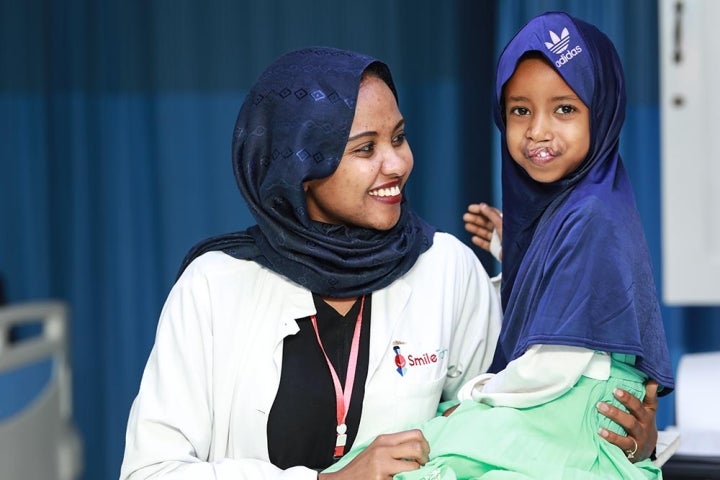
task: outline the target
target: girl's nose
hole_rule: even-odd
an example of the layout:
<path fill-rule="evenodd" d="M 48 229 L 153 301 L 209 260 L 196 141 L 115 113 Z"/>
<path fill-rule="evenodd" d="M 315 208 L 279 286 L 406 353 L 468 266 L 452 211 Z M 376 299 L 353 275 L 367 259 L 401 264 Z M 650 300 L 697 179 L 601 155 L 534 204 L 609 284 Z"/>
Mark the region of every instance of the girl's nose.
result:
<path fill-rule="evenodd" d="M 530 123 L 526 132 L 526 136 L 527 138 L 536 142 L 546 141 L 551 139 L 552 135 L 548 119 L 541 115 L 535 115 Z"/>

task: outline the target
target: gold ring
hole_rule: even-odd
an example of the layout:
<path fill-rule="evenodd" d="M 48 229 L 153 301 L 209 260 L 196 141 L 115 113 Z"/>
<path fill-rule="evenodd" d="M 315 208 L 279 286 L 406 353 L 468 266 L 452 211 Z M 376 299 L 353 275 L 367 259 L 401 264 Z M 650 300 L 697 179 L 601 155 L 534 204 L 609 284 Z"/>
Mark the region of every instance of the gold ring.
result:
<path fill-rule="evenodd" d="M 626 457 L 630 460 L 634 459 L 638 448 L 638 445 L 636 441 L 633 437 L 627 437 L 629 438 L 633 441 L 634 447 L 632 450 L 629 449 L 625 451 L 626 455 Z"/>

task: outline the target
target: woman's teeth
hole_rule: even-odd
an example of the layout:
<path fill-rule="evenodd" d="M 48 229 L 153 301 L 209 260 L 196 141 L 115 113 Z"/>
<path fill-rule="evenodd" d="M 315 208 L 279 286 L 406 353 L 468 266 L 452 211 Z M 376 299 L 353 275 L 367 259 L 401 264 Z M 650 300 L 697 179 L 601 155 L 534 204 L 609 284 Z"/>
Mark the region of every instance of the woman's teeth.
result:
<path fill-rule="evenodd" d="M 385 197 L 396 196 L 400 194 L 400 186 L 394 186 L 389 188 L 383 188 L 375 190 L 370 191 L 369 194 L 373 196 Z"/>

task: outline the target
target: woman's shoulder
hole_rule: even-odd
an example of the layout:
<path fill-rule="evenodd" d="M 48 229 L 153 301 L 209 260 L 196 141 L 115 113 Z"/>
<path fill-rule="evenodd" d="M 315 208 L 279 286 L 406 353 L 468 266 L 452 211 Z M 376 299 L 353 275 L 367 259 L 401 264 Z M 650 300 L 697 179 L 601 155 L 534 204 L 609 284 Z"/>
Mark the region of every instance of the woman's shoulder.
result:
<path fill-rule="evenodd" d="M 441 232 L 437 231 L 434 235 L 432 247 L 427 251 L 442 255 L 455 255 L 463 257 L 470 256 L 475 257 L 475 256 L 471 249 L 454 235 L 446 232 Z"/>
<path fill-rule="evenodd" d="M 264 295 L 291 296 L 311 297 L 306 289 L 252 260 L 239 259 L 220 251 L 212 251 L 200 255 L 191 262 L 177 281 L 173 289 L 180 291 L 190 291 L 194 294 L 211 296 L 216 301 L 224 301 L 228 299 L 251 298 Z"/>
<path fill-rule="evenodd" d="M 249 273 L 253 271 L 257 271 L 263 267 L 251 260 L 239 259 L 220 251 L 209 251 L 195 258 L 188 266 L 182 276 L 213 276 L 239 273 L 237 272 Z"/>
<path fill-rule="evenodd" d="M 194 259 L 187 267 L 176 283 L 183 284 L 193 287 L 199 284 L 206 285 L 210 288 L 224 290 L 226 289 L 248 291 L 260 286 L 271 288 L 279 288 L 284 285 L 295 285 L 284 277 L 252 260 L 236 258 L 221 251 L 211 251 L 203 254 Z"/>
<path fill-rule="evenodd" d="M 471 248 L 452 234 L 445 232 L 436 232 L 433 241 L 433 245 L 420 257 L 419 262 L 425 267 L 439 270 L 452 269 L 456 270 L 459 269 L 465 270 L 470 269 L 483 268 L 478 258 Z"/>

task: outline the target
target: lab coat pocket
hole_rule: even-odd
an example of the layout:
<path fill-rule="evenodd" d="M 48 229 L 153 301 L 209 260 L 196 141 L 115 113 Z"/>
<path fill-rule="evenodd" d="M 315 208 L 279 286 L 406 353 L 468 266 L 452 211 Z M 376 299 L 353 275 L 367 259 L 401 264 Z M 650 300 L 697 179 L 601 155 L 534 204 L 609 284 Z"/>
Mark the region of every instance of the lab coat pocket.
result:
<path fill-rule="evenodd" d="M 383 416 L 386 431 L 399 431 L 417 427 L 424 421 L 433 417 L 436 413 L 446 378 L 446 369 L 440 369 L 434 370 L 428 369 L 421 372 L 415 371 L 413 375 L 401 375 L 396 371 L 386 371 L 387 378 L 381 383 L 383 390 L 382 394 L 366 396 L 367 400 L 370 396 L 379 403 L 375 406 L 384 412 Z"/>
<path fill-rule="evenodd" d="M 445 374 L 437 378 L 428 378 L 423 381 L 404 382 L 400 381 L 396 385 L 394 400 L 388 409 L 392 412 L 392 420 L 397 423 L 397 430 L 401 430 L 418 427 L 423 422 L 431 418 L 436 414 L 442 391 L 445 380 Z"/>

